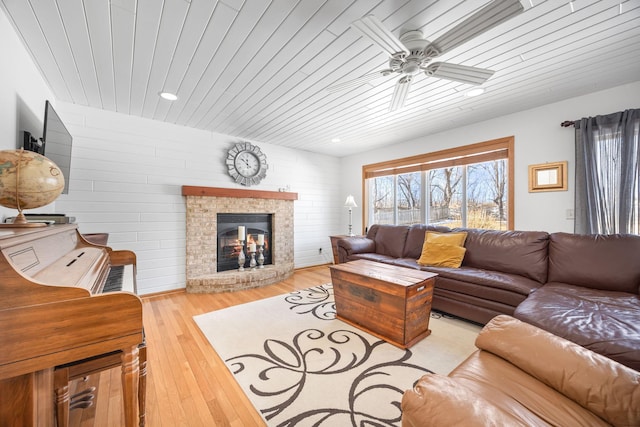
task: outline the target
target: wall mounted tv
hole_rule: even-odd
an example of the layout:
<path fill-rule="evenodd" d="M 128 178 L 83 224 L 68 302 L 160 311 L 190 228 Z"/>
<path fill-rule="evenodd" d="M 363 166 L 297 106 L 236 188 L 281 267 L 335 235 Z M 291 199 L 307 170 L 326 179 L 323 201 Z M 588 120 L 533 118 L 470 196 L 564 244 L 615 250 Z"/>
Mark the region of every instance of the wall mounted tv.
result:
<path fill-rule="evenodd" d="M 65 186 L 62 194 L 68 194 L 72 148 L 72 137 L 49 101 L 47 100 L 45 104 L 45 108 L 43 134 L 40 144 L 33 143 L 27 144 L 27 136 L 25 136 L 25 141 L 24 148 L 37 152 L 45 156 L 55 163 L 61 170 L 65 179 Z M 36 141 L 32 137 L 31 141 Z"/>

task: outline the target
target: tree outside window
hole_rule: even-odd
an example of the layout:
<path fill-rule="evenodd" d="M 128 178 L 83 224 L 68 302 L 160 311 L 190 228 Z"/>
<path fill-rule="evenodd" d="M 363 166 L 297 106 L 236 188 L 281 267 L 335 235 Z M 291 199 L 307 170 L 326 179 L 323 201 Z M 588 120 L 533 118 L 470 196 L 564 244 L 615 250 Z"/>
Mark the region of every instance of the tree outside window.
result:
<path fill-rule="evenodd" d="M 397 224 L 404 224 L 409 225 L 422 223 L 422 209 L 421 196 L 422 192 L 421 179 L 421 172 L 413 172 L 411 173 L 397 175 Z"/>
<path fill-rule="evenodd" d="M 467 194 L 467 227 L 471 228 L 494 229 L 498 229 L 503 230 L 507 229 L 506 204 L 507 204 L 506 193 L 507 186 L 506 165 L 506 160 L 497 160 L 490 162 L 486 162 L 467 166 L 468 179 Z"/>
<path fill-rule="evenodd" d="M 432 170 L 428 171 L 429 193 L 429 224 L 444 225 L 451 227 L 458 227 L 463 226 L 462 209 L 462 187 L 461 182 L 464 170 L 460 167 L 451 167 Z"/>
<path fill-rule="evenodd" d="M 395 224 L 395 205 L 394 176 L 384 176 L 373 179 L 372 182 L 371 196 L 369 202 L 373 209 L 373 223 L 380 224 Z"/>

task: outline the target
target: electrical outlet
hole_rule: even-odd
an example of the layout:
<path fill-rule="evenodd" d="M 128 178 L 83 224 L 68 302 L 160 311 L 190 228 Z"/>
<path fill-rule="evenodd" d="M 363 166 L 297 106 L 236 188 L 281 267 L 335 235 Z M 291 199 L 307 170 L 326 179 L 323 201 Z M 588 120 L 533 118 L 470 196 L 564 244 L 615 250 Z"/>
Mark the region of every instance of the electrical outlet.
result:
<path fill-rule="evenodd" d="M 321 254 L 322 254 L 322 248 L 319 248 L 318 253 Z"/>
<path fill-rule="evenodd" d="M 567 209 L 566 212 L 566 219 L 575 219 L 574 209 Z"/>

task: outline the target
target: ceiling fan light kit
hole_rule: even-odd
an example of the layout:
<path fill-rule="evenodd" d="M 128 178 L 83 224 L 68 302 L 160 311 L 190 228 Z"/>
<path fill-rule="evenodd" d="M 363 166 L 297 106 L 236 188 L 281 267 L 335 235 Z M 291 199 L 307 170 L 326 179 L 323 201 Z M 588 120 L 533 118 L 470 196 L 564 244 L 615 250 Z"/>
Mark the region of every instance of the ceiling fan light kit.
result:
<path fill-rule="evenodd" d="M 464 94 L 465 97 L 475 97 L 484 94 L 485 90 L 484 88 L 479 87 L 466 91 Z"/>
<path fill-rule="evenodd" d="M 472 85 L 482 85 L 493 75 L 494 71 L 482 68 L 441 62 L 431 63 L 433 59 L 453 49 L 477 36 L 523 12 L 524 8 L 519 0 L 494 0 L 452 28 L 433 42 L 429 42 L 419 30 L 404 32 L 399 39 L 385 27 L 383 23 L 372 15 L 366 16 L 352 23 L 352 27 L 358 30 L 389 55 L 389 68 L 364 75 L 356 79 L 336 84 L 326 88 L 331 93 L 357 86 L 376 78 L 399 74 L 388 111 L 394 111 L 404 106 L 412 81 L 422 73 L 426 76 L 449 80 Z"/>
<path fill-rule="evenodd" d="M 164 99 L 171 101 L 174 101 L 178 99 L 177 95 L 174 95 L 176 94 L 169 92 L 165 92 L 163 91 L 159 93 L 160 94 L 158 95 Z"/>

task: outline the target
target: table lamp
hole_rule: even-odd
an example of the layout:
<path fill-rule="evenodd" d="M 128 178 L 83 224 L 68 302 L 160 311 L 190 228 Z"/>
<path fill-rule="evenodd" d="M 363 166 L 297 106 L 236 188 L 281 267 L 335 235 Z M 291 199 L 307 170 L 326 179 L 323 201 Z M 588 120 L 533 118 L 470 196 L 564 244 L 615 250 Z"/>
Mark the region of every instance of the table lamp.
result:
<path fill-rule="evenodd" d="M 346 200 L 344 206 L 348 208 L 349 210 L 349 236 L 354 236 L 354 234 L 352 231 L 352 209 L 357 207 L 357 205 L 352 195 L 349 195 Z"/>

